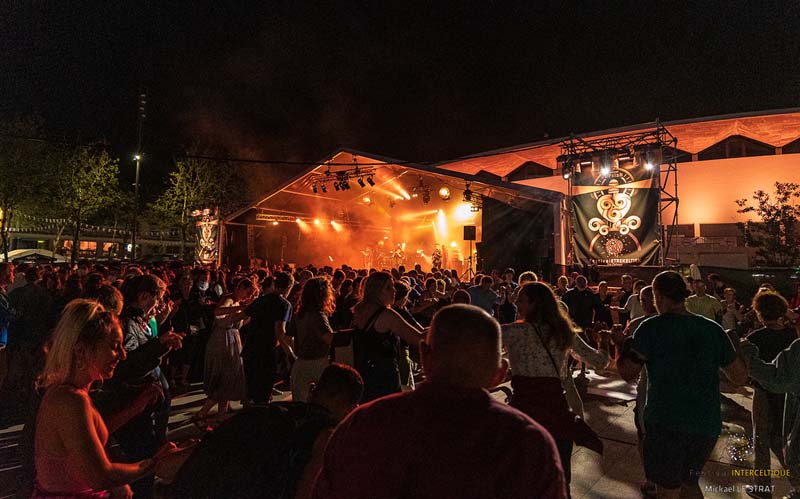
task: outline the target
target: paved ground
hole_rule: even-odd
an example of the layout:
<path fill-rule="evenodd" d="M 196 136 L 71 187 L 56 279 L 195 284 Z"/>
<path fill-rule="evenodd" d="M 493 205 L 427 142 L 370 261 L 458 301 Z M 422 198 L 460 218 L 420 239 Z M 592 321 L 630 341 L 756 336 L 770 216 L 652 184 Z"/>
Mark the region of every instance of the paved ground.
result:
<path fill-rule="evenodd" d="M 574 499 L 629 499 L 641 497 L 639 486 L 644 478 L 636 444 L 636 433 L 633 421 L 633 388 L 615 377 L 591 375 L 589 393 L 584 401 L 587 422 L 598 432 L 606 445 L 603 457 L 583 448 L 576 448 L 572 458 L 573 477 L 571 490 Z M 748 498 L 743 489 L 751 480 L 733 476 L 733 471 L 752 464 L 747 461 L 732 466 L 729 449 L 741 436 L 749 435 L 752 390 L 745 388 L 737 391 L 724 389 L 723 414 L 725 427 L 712 456 L 705 468 L 701 486 L 706 488 L 705 497 L 715 499 Z M 19 465 L 16 453 L 16 440 L 21 429 L 19 425 L 0 429 L 0 498 L 14 497 L 15 480 Z M 170 424 L 171 438 L 179 440 L 197 435 L 197 430 L 187 421 L 205 399 L 199 390 L 174 399 Z M 774 497 L 779 498 L 788 491 L 787 479 L 776 479 Z M 777 461 L 773 459 L 773 468 L 778 469 Z M 503 394 L 499 391 L 496 396 L 502 400 Z M 288 394 L 277 399 L 287 399 Z"/>

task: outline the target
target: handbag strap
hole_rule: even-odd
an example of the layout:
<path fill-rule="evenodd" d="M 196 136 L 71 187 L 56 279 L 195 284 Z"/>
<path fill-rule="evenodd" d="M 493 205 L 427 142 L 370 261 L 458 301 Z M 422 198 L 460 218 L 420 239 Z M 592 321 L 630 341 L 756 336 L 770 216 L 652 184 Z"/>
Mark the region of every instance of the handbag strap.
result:
<path fill-rule="evenodd" d="M 561 372 L 552 355 L 546 343 L 544 342 L 539 326 L 535 324 L 531 324 L 535 331 L 537 337 L 538 337 L 550 360 L 555 372 L 558 379 L 561 379 Z"/>

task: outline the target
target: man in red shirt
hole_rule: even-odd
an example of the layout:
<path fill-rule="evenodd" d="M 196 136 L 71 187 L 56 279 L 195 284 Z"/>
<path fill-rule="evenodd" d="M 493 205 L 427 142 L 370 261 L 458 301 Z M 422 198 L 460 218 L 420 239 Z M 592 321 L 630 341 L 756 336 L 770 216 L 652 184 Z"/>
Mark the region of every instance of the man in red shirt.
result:
<path fill-rule="evenodd" d="M 486 389 L 503 382 L 509 364 L 501 358 L 500 326 L 484 311 L 471 305 L 452 305 L 442 309 L 434 316 L 428 336 L 420 345 L 420 352 L 427 379 L 416 391 L 383 397 L 359 408 L 338 426 L 326 449 L 324 463 L 316 482 L 314 496 L 318 499 L 349 499 L 473 497 L 505 499 L 538 497 L 556 499 L 567 498 L 563 472 L 554 441 L 546 430 L 525 414 L 493 399 Z"/>

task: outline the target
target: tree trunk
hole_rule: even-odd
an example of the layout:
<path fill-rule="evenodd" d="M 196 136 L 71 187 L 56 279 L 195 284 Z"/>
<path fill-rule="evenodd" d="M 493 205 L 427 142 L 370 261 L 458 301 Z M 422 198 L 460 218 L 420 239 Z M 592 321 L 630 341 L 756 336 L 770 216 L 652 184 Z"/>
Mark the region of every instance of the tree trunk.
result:
<path fill-rule="evenodd" d="M 75 228 L 73 236 L 73 245 L 71 255 L 71 265 L 75 265 L 77 258 L 79 247 L 79 243 L 81 223 L 81 216 L 79 211 L 75 221 Z"/>
<path fill-rule="evenodd" d="M 4 261 L 8 263 L 8 248 L 9 244 L 8 239 L 8 222 L 7 224 L 9 210 L 7 206 L 3 206 L 2 214 L 2 218 L 0 220 L 0 235 L 2 238 Z"/>
<path fill-rule="evenodd" d="M 60 226 L 53 244 L 53 248 L 52 252 L 53 254 L 53 258 L 55 258 L 56 252 L 62 236 L 66 226 L 65 224 Z"/>
<path fill-rule="evenodd" d="M 186 235 L 187 231 L 186 229 L 186 225 L 182 223 L 181 226 L 181 260 L 185 260 L 186 258 Z"/>

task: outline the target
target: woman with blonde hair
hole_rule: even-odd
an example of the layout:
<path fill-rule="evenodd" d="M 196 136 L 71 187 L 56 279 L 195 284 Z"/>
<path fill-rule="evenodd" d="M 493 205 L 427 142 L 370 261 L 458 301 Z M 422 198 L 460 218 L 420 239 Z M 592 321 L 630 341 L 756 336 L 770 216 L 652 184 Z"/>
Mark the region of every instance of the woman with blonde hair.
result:
<path fill-rule="evenodd" d="M 110 462 L 104 448 L 109 434 L 106 425 L 89 397 L 89 389 L 94 382 L 110 378 L 119 362 L 127 357 L 122 342 L 123 338 L 118 319 L 95 301 L 76 299 L 67 305 L 55 330 L 40 383 L 45 392 L 37 415 L 35 435 L 35 454 L 36 484 L 33 497 L 101 498 L 110 496 L 113 488 L 114 497 L 130 497 L 132 493 L 127 484 L 152 473 L 159 460 L 175 451 L 174 444 L 167 444 L 152 458 L 128 464 Z"/>
<path fill-rule="evenodd" d="M 292 400 L 305 402 L 308 398 L 310 384 L 317 382 L 322 373 L 329 364 L 329 354 L 334 332 L 329 322 L 329 318 L 335 309 L 335 297 L 333 289 L 327 278 L 318 277 L 307 280 L 302 289 L 298 312 L 295 316 L 290 329 L 294 337 L 294 353 L 297 357 L 291 369 L 291 378 Z"/>
<path fill-rule="evenodd" d="M 354 306 L 353 327 L 362 332 L 354 341 L 353 347 L 356 366 L 364 381 L 364 393 L 362 403 L 390 394 L 402 391 L 399 370 L 399 350 L 398 338 L 417 348 L 423 334 L 407 322 L 391 307 L 395 300 L 395 290 L 393 278 L 388 272 L 374 272 L 364 282 L 362 299 Z"/>
<path fill-rule="evenodd" d="M 568 357 L 572 355 L 587 363 L 603 368 L 608 364 L 608 355 L 591 348 L 578 335 L 578 330 L 569 317 L 566 307 L 561 307 L 551 287 L 543 282 L 529 282 L 521 285 L 516 304 L 522 321 L 502 326 L 503 342 L 513 370 L 512 383 L 513 394 L 511 405 L 531 416 L 551 433 L 557 444 L 567 482 L 570 478 L 570 464 L 573 442 L 602 453 L 602 444 L 597 436 L 569 407 L 564 386 L 569 380 Z"/>

